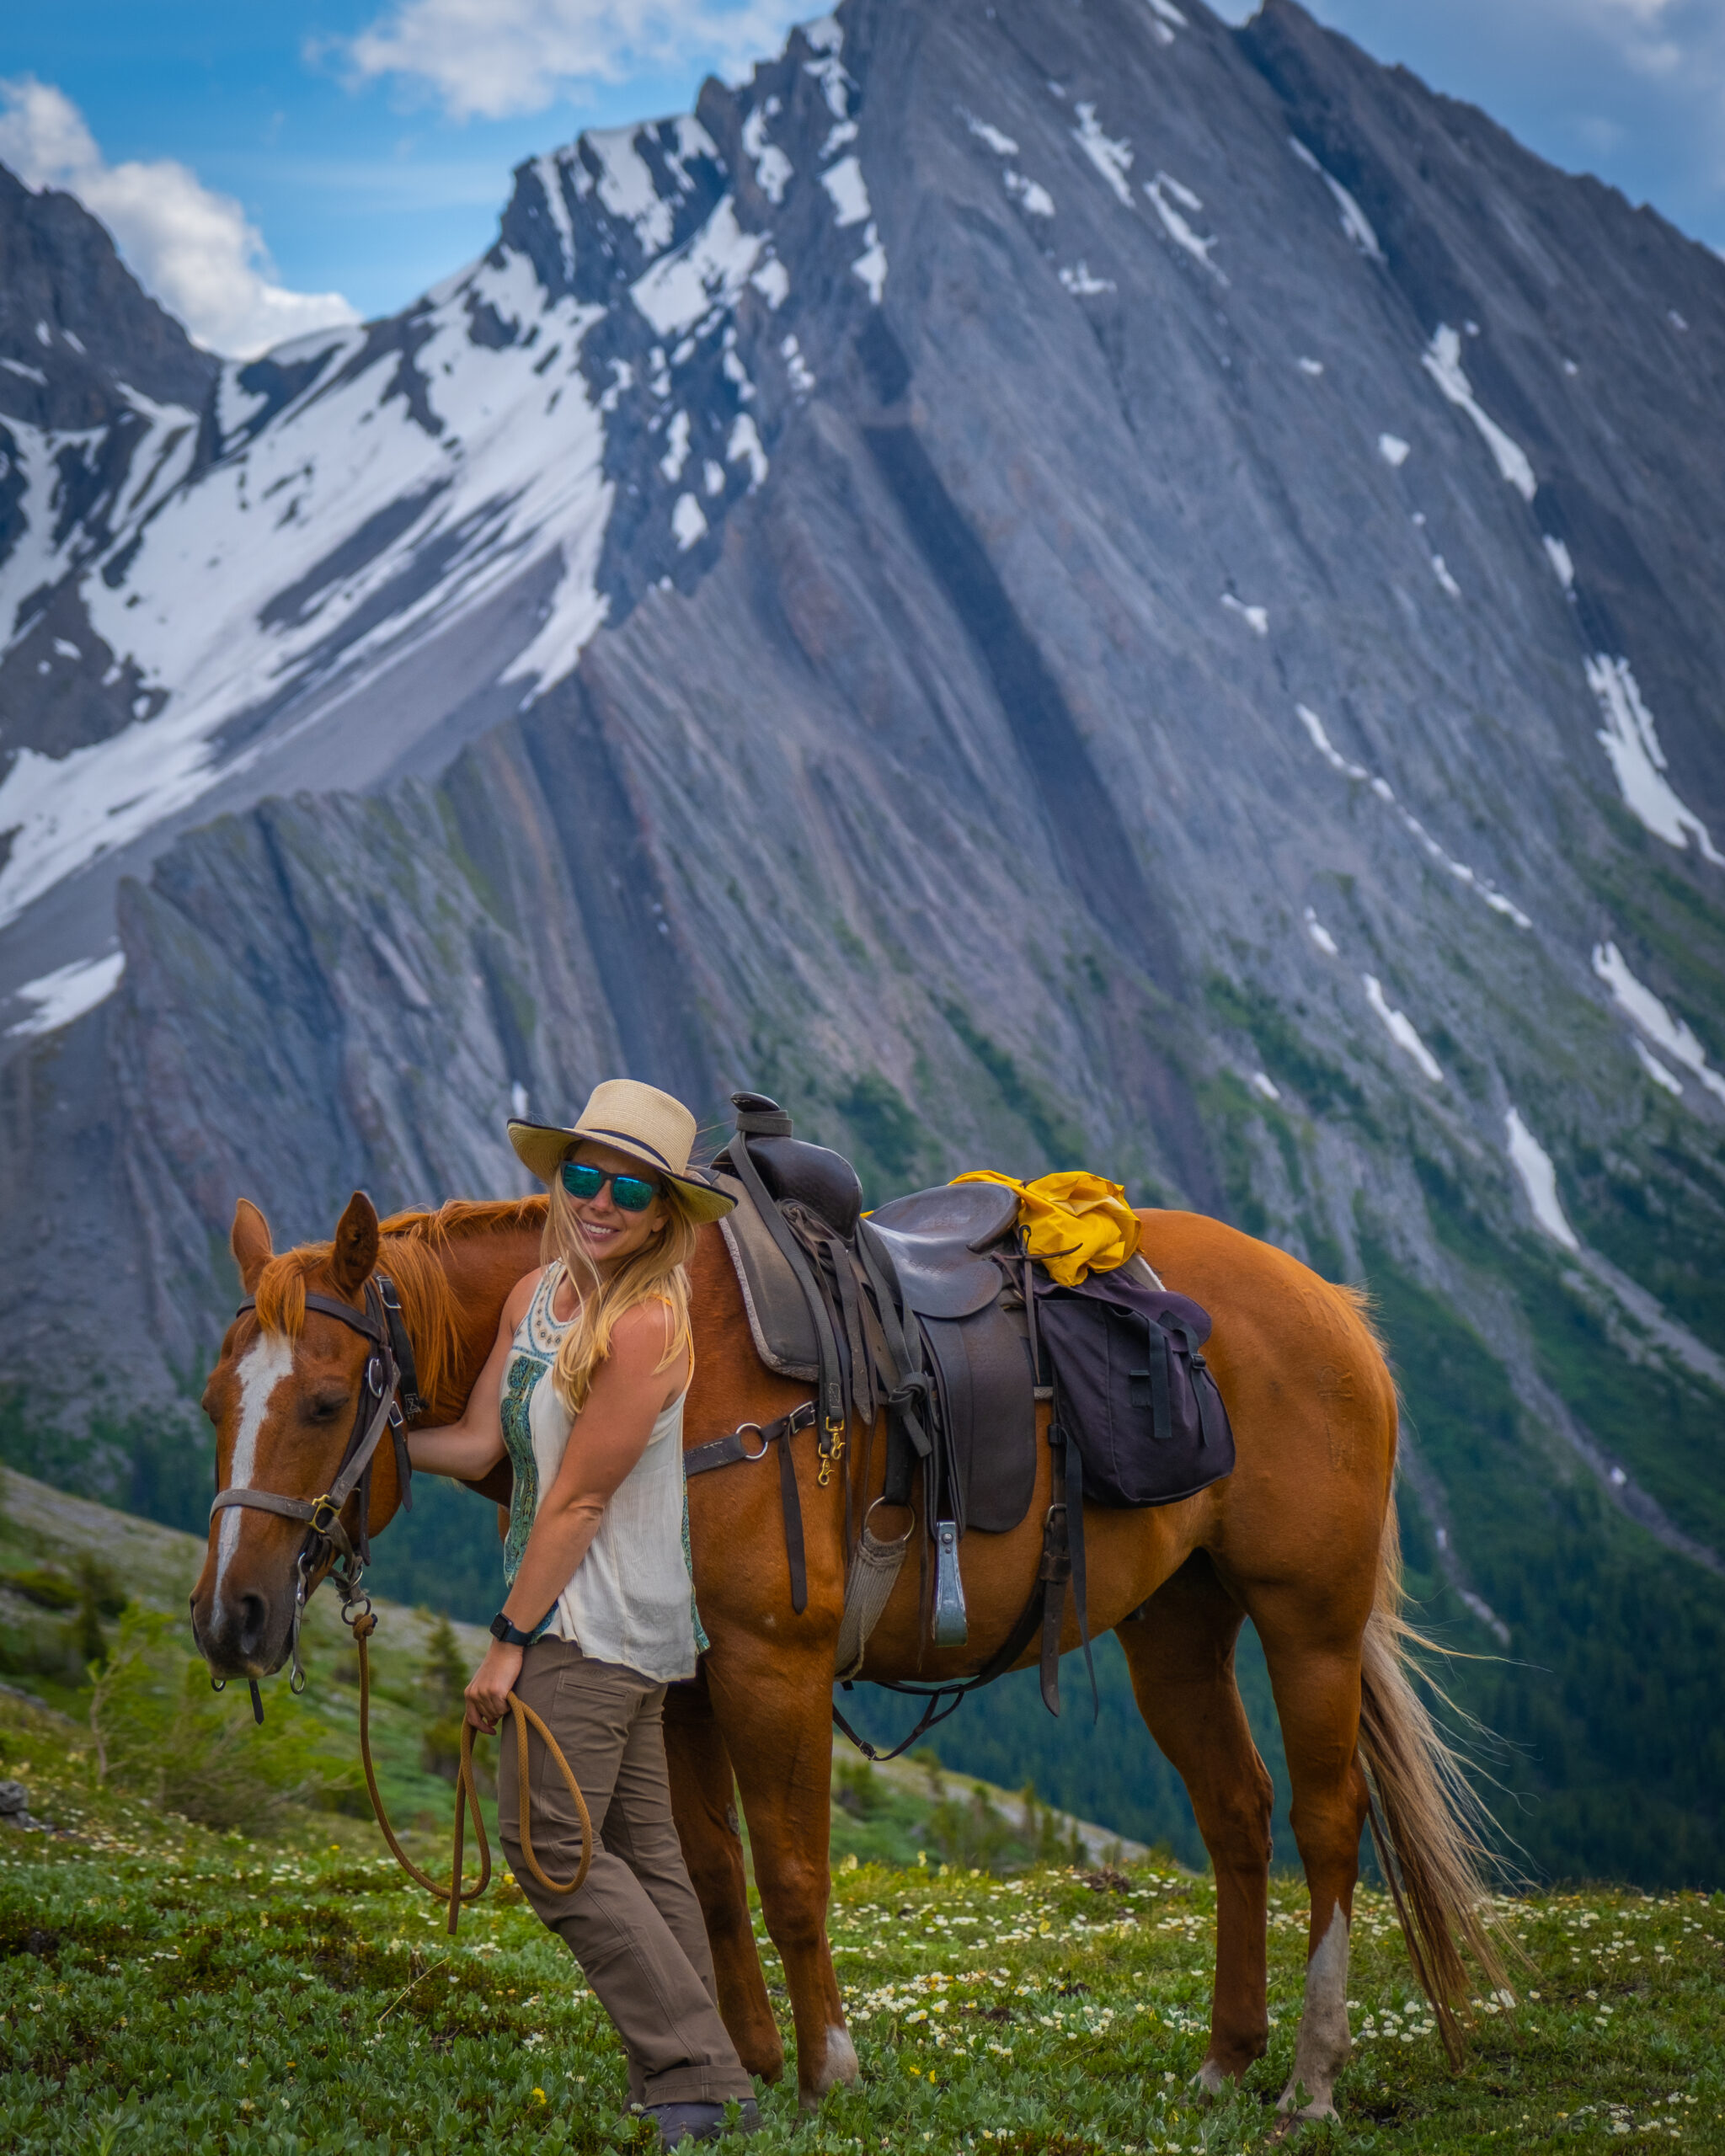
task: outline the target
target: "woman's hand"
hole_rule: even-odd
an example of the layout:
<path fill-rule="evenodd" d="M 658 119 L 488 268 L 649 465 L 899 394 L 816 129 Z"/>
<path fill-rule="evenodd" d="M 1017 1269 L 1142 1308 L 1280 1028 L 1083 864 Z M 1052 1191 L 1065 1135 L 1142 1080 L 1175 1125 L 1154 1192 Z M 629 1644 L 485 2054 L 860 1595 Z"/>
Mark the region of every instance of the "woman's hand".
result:
<path fill-rule="evenodd" d="M 493 1734 L 508 1708 L 508 1700 L 521 1670 L 524 1649 L 494 1641 L 466 1689 L 466 1720 L 482 1733 Z"/>

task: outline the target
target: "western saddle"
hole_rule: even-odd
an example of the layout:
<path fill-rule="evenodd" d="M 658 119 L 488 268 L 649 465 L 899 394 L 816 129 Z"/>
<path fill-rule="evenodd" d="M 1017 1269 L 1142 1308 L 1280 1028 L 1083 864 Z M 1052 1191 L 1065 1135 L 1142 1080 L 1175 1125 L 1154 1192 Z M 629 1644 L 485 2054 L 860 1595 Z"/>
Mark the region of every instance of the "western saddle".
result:
<path fill-rule="evenodd" d="M 1037 1323 L 1038 1283 L 1017 1231 L 1017 1195 L 1002 1183 L 962 1183 L 912 1193 L 863 1217 L 860 1181 L 840 1154 L 794 1138 L 791 1116 L 763 1095 L 734 1094 L 735 1134 L 712 1166 L 713 1180 L 739 1201 L 721 1226 L 738 1277 L 755 1346 L 767 1368 L 812 1385 L 815 1398 L 763 1431 L 750 1425 L 685 1455 L 691 1476 L 777 1450 L 793 1605 L 800 1614 L 808 1600 L 800 1508 L 790 1449 L 793 1437 L 814 1426 L 821 1486 L 844 1474 L 849 1566 L 836 1673 L 846 1689 L 863 1669 L 869 1634 L 889 1600 L 917 1526 L 912 1490 L 920 1470 L 923 1534 L 923 1637 L 939 1648 L 963 1646 L 969 1636 L 959 1546 L 966 1532 L 1006 1533 L 1023 1521 L 1035 1492 L 1038 1405 L 1055 1396 Z M 1059 1714 L 1058 1660 L 1069 1585 L 1095 1697 L 1085 1598 L 1081 1460 L 1055 1414 L 1047 1430 L 1054 1470 L 1038 1578 L 1009 1636 L 975 1675 L 952 1684 L 893 1683 L 927 1701 L 921 1720 L 899 1752 L 957 1708 L 966 1693 L 1007 1672 L 1039 1633 L 1041 1692 L 1049 1711 Z M 885 1413 L 884 1493 L 856 1519 L 852 1498 L 872 1487 L 872 1446 Z M 836 1707 L 836 1723 L 870 1758 L 888 1757 L 860 1737 Z M 1146 1290 L 1162 1286 L 1140 1258 L 1126 1276 Z M 896 1534 L 876 1537 L 875 1516 L 884 1510 L 905 1522 Z M 854 1427 L 864 1453 L 857 1476 L 851 1476 L 846 1432 Z"/>

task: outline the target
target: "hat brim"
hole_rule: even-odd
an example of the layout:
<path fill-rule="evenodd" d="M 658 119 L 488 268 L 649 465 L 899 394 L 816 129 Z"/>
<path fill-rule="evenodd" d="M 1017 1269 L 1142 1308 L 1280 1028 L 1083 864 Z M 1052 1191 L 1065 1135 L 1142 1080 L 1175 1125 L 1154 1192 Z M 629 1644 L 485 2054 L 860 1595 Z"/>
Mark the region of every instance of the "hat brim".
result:
<path fill-rule="evenodd" d="M 685 1208 L 697 1222 L 715 1222 L 734 1209 L 735 1201 L 693 1170 L 680 1175 L 670 1171 L 649 1150 L 630 1142 L 625 1135 L 607 1135 L 604 1139 L 590 1139 L 639 1161 L 654 1179 L 675 1187 Z M 511 1118 L 505 1126 L 512 1147 L 530 1171 L 549 1187 L 569 1149 L 590 1135 L 567 1127 L 543 1125 Z"/>

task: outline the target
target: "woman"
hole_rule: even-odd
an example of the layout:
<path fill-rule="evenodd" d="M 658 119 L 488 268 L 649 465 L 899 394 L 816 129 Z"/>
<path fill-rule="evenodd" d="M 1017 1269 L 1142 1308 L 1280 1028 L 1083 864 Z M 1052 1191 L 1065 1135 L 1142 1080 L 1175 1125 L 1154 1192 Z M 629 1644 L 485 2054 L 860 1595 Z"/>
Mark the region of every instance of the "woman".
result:
<path fill-rule="evenodd" d="M 499 1803 L 500 1836 L 519 1881 L 542 1919 L 564 1939 L 617 2030 L 628 2058 L 632 2099 L 655 2119 L 664 2145 L 716 2137 L 729 2098 L 740 2100 L 747 2131 L 760 2124 L 750 2082 L 719 2019 L 708 1941 L 672 1821 L 660 1718 L 665 1684 L 692 1676 L 704 1639 L 694 1606 L 682 1464 L 682 1406 L 693 1369 L 686 1267 L 700 1221 L 719 1219 L 732 1203 L 687 1166 L 695 1118 L 670 1096 L 628 1080 L 599 1085 L 573 1129 L 510 1122 L 508 1134 L 520 1157 L 551 1191 L 541 1268 L 519 1282 L 505 1304 L 495 1342 L 459 1423 L 409 1436 L 414 1466 L 473 1481 L 509 1452 L 515 1479 L 504 1561 L 510 1592 L 491 1628 L 495 1640 L 467 1690 L 467 1721 L 488 1733 L 498 1726 L 513 1689 L 542 1716 L 574 1772 L 591 1814 L 595 1851 L 585 1885 L 563 1898 L 544 1892 L 521 1860 L 516 1746 L 500 1746 Z M 571 1876 L 579 1861 L 579 1822 L 560 1779 L 536 1742 L 531 1769 L 535 1852 L 551 1876 Z"/>

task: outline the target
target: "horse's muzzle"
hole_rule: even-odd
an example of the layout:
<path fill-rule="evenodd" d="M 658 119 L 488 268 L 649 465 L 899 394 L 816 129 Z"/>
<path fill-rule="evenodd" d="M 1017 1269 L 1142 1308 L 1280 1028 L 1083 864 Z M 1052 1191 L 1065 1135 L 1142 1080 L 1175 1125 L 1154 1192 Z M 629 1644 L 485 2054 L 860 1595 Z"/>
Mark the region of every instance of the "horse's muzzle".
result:
<path fill-rule="evenodd" d="M 195 1593 L 190 1599 L 194 1640 L 214 1679 L 264 1678 L 277 1672 L 287 1658 L 291 1643 L 291 1598 L 277 1598 L 250 1592 L 220 1598 Z"/>

